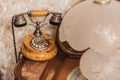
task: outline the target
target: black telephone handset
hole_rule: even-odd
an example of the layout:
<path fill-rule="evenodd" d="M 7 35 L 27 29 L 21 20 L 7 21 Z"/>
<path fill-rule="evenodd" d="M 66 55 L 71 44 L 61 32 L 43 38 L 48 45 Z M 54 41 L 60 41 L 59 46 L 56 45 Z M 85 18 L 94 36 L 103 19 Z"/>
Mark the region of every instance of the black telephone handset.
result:
<path fill-rule="evenodd" d="M 62 20 L 62 16 L 61 18 L 62 14 L 60 13 L 55 12 L 51 12 L 44 10 L 33 10 L 23 13 L 13 16 L 13 23 L 15 27 L 22 27 L 26 25 L 27 25 L 27 20 L 26 20 L 24 15 L 28 15 L 30 19 L 32 17 L 42 16 L 46 16 L 46 18 L 49 14 L 53 14 L 49 22 L 50 22 L 50 24 L 54 25 L 59 26 Z M 33 21 L 32 20 L 32 22 L 33 22 Z"/>

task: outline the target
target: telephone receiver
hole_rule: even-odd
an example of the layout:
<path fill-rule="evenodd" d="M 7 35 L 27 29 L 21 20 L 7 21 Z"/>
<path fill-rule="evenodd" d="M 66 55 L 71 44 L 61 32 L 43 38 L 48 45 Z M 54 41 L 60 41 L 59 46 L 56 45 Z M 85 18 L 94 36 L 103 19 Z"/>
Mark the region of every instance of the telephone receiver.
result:
<path fill-rule="evenodd" d="M 62 16 L 61 18 L 62 14 L 60 13 L 54 12 L 50 12 L 46 10 L 30 10 L 30 11 L 16 15 L 15 15 L 13 19 L 13 23 L 15 27 L 22 27 L 27 25 L 27 21 L 24 15 L 28 15 L 30 17 L 28 18 L 33 17 L 46 16 L 46 18 L 49 14 L 53 14 L 50 20 L 49 19 L 49 23 L 53 25 L 60 26 L 62 20 Z"/>

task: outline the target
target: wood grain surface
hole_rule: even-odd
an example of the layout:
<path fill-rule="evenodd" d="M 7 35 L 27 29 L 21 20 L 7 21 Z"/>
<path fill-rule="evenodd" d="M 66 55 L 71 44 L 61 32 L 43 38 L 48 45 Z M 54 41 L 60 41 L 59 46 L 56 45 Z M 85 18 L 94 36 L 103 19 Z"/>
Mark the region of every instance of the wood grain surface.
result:
<path fill-rule="evenodd" d="M 79 59 L 74 59 L 70 58 L 67 56 L 60 55 L 62 54 L 60 52 L 56 57 L 51 60 L 42 62 L 38 62 L 29 60 L 23 57 L 20 62 L 16 65 L 14 73 L 15 73 L 15 78 L 16 76 L 17 80 L 66 80 L 67 76 L 71 71 L 71 70 L 79 65 Z"/>

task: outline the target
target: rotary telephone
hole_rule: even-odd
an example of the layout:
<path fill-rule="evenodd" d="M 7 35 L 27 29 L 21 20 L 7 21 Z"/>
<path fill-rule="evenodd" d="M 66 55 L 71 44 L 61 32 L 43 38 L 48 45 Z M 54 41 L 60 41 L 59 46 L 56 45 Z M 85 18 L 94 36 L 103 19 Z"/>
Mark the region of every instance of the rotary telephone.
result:
<path fill-rule="evenodd" d="M 14 47 L 14 51 L 16 59 L 16 62 L 17 64 L 20 58 L 20 52 L 18 55 L 16 48 L 15 34 L 14 30 L 14 26 L 17 27 L 22 27 L 27 25 L 27 21 L 25 15 L 27 15 L 31 22 L 36 25 L 36 28 L 33 34 L 29 34 L 24 37 L 23 44 L 21 47 L 21 52 L 23 55 L 24 56 L 29 59 L 37 61 L 42 61 L 52 59 L 57 53 L 57 47 L 56 47 L 54 39 L 52 38 L 53 37 L 45 33 L 42 33 L 40 29 L 43 25 L 42 23 L 44 22 L 49 14 L 52 14 L 52 16 L 50 20 L 49 19 L 50 24 L 54 25 L 59 26 L 62 20 L 62 15 L 61 13 L 46 11 L 48 10 L 30 10 L 30 11 L 15 15 L 12 18 L 12 29 L 13 37 Z M 45 16 L 44 20 L 42 21 L 38 21 L 34 22 L 31 17 L 42 17 L 40 16 Z"/>

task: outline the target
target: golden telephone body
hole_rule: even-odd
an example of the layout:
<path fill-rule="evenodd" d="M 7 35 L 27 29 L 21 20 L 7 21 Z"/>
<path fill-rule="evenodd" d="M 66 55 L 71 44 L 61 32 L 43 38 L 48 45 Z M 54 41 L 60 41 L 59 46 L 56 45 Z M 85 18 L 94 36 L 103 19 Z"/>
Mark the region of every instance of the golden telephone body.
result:
<path fill-rule="evenodd" d="M 48 48 L 43 50 L 37 50 L 32 47 L 31 48 L 30 42 L 32 39 L 32 38 L 36 37 L 32 34 L 29 34 L 24 37 L 24 42 L 22 46 L 21 47 L 21 51 L 23 55 L 27 58 L 32 60 L 39 61 L 49 60 L 56 56 L 57 52 L 57 48 L 55 44 L 54 38 L 51 36 L 45 33 L 44 32 L 42 36 L 49 41 L 50 44 Z"/>

